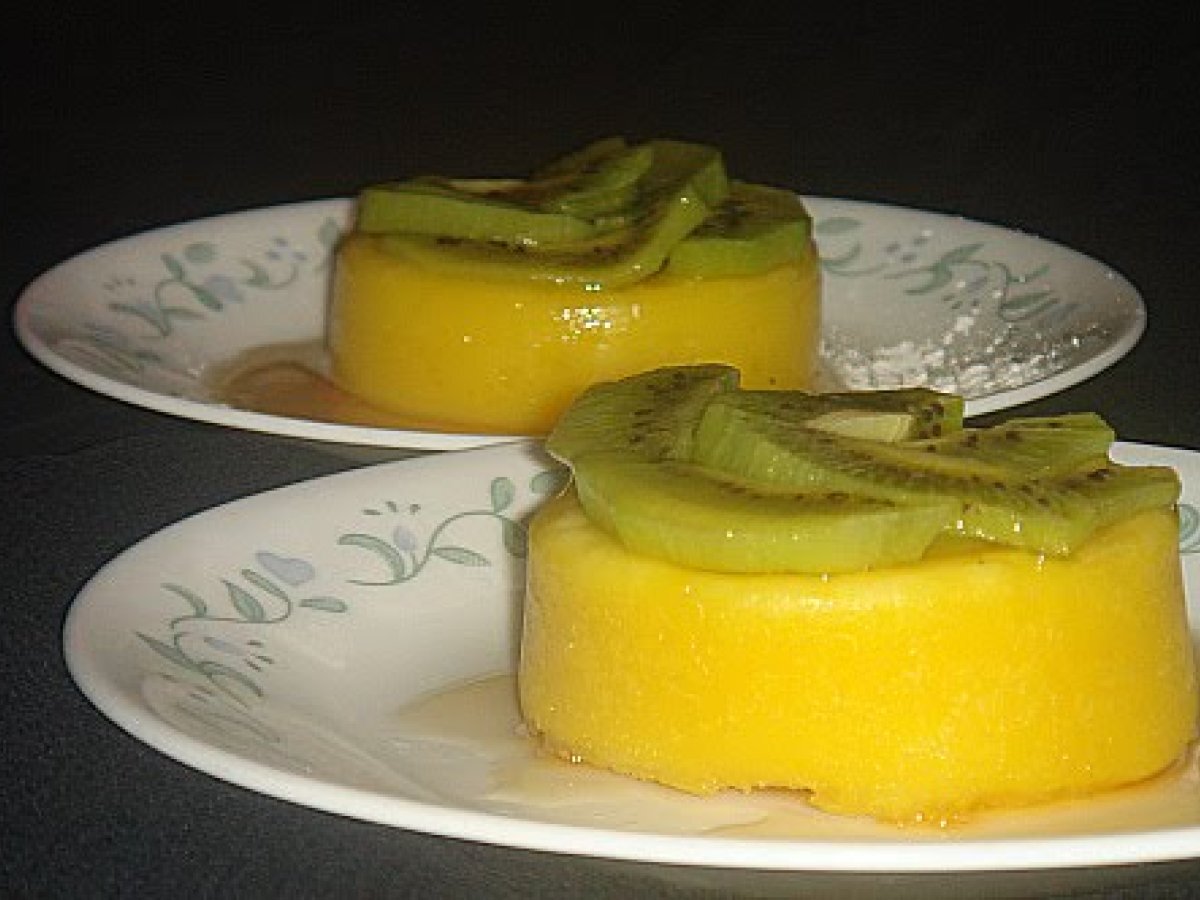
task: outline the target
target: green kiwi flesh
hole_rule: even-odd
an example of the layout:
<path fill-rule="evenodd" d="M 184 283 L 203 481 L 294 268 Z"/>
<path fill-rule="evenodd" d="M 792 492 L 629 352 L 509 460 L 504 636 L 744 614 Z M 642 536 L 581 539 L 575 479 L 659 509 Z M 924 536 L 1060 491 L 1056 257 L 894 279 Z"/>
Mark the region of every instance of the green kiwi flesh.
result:
<path fill-rule="evenodd" d="M 555 243 L 585 239 L 594 235 L 597 229 L 591 222 L 570 215 L 531 209 L 509 199 L 506 191 L 493 187 L 489 188 L 446 179 L 422 178 L 409 181 L 370 186 L 359 193 L 355 229 L 366 234 L 404 233 L 486 241 L 499 240 L 521 243 Z"/>
<path fill-rule="evenodd" d="M 1115 431 L 1096 413 L 1071 413 L 1057 416 L 1016 418 L 989 428 L 969 428 L 950 434 L 913 441 L 904 448 L 917 450 L 942 459 L 960 459 L 978 463 L 994 463 L 1008 470 L 1015 470 L 1023 476 L 1042 477 L 1073 472 L 1087 462 L 1106 457 L 1115 438 Z"/>
<path fill-rule="evenodd" d="M 785 263 L 798 263 L 812 252 L 810 217 L 802 202 L 794 193 L 761 185 L 733 181 L 729 194 L 703 223 L 676 246 L 668 258 L 666 271 L 674 275 L 707 277 L 753 275 L 768 271 Z"/>
<path fill-rule="evenodd" d="M 366 187 L 359 196 L 355 231 L 380 239 L 379 247 L 424 266 L 471 278 L 537 280 L 596 290 L 629 284 L 664 270 L 683 276 L 712 277 L 754 274 L 814 255 L 808 214 L 798 197 L 787 191 L 729 180 L 720 151 L 708 145 L 661 139 L 633 145 L 618 137 L 596 141 L 535 171 L 529 179 L 420 177 Z"/>
<path fill-rule="evenodd" d="M 588 239 L 535 246 L 506 240 L 481 240 L 410 234 L 385 234 L 376 236 L 383 251 L 415 262 L 423 267 L 460 277 L 488 280 L 530 280 L 595 290 L 616 288 L 642 280 L 660 269 L 671 247 L 701 222 L 708 211 L 691 185 L 685 185 L 673 196 L 651 205 L 627 222 Z"/>
<path fill-rule="evenodd" d="M 595 386 L 580 395 L 549 436 L 547 449 L 573 469 L 575 488 L 590 519 L 634 551 L 694 568 L 731 572 L 838 573 L 918 561 L 929 548 L 968 538 L 1048 555 L 1069 555 L 1100 527 L 1143 510 L 1172 506 L 1181 493 L 1178 475 L 1167 466 L 1122 467 L 1108 458 L 1114 432 L 1101 417 L 1089 413 L 1017 419 L 989 428 L 965 427 L 961 398 L 922 389 L 828 394 L 740 390 L 735 369 L 716 364 L 670 367 Z"/>
<path fill-rule="evenodd" d="M 965 404 L 961 397 L 924 388 L 872 391 L 836 392 L 817 394 L 800 391 L 746 390 L 723 394 L 720 401 L 752 415 L 776 418 L 785 422 L 802 422 L 808 427 L 853 437 L 863 437 L 877 440 L 932 439 L 960 431 L 963 426 Z"/>
<path fill-rule="evenodd" d="M 616 287 L 638 281 L 661 269 L 672 247 L 707 219 L 711 203 L 720 201 L 729 189 L 721 155 L 711 147 L 667 141 L 653 141 L 645 152 L 637 148 L 616 158 L 629 159 L 629 153 L 649 153 L 649 164 L 636 180 L 633 203 L 621 212 L 578 221 L 587 222 L 592 231 L 583 238 L 545 241 L 497 237 L 483 238 L 401 231 L 379 234 L 381 248 L 422 265 L 468 278 L 541 280 L 556 284 L 582 286 L 592 289 Z M 559 177 L 581 180 L 596 174 L 589 171 Z M 561 214 L 537 212 L 536 216 L 553 216 Z"/>
<path fill-rule="evenodd" d="M 736 368 L 720 364 L 666 367 L 621 380 L 596 384 L 582 392 L 559 420 L 546 442 L 546 450 L 560 460 L 572 464 L 585 455 L 597 453 L 621 454 L 629 458 L 654 461 L 674 456 L 685 457 L 691 452 L 691 436 L 708 401 L 716 394 L 734 390 L 740 377 Z"/>
<path fill-rule="evenodd" d="M 517 204 L 551 213 L 560 213 L 583 219 L 597 219 L 603 216 L 623 213 L 634 201 L 639 180 L 647 173 L 653 161 L 653 148 L 648 144 L 632 147 L 621 137 L 596 141 L 538 170 L 528 179 L 466 179 L 449 181 L 454 187 L 474 193 L 500 197 Z M 602 227 L 604 222 L 595 222 L 594 227 Z"/>
<path fill-rule="evenodd" d="M 953 515 L 956 504 L 934 498 L 922 503 L 894 503 L 887 500 L 826 491 L 789 491 L 755 484 L 674 460 L 648 461 L 617 453 L 586 454 L 573 464 L 574 485 L 588 519 L 629 547 L 650 556 L 690 567 L 723 572 L 760 573 L 843 572 L 916 561 L 942 532 L 945 520 Z"/>
<path fill-rule="evenodd" d="M 619 135 L 596 140 L 537 168 L 533 173 L 530 180 L 537 182 L 551 181 L 562 176 L 570 176 L 597 171 L 614 158 L 629 150 L 630 146 L 627 140 Z"/>
<path fill-rule="evenodd" d="M 936 440 L 884 442 L 822 432 L 796 423 L 745 411 L 724 394 L 707 405 L 692 438 L 692 461 L 750 481 L 801 490 L 841 491 L 900 502 L 936 499 L 956 500 L 959 508 L 947 531 L 1052 555 L 1068 555 L 1101 524 L 1152 506 L 1168 505 L 1176 500 L 1180 486 L 1173 470 L 1157 467 L 1122 468 L 1106 459 L 1113 432 L 1099 418 L 1087 415 L 1012 421 L 995 429 L 970 429 Z"/>
<path fill-rule="evenodd" d="M 708 207 L 706 214 L 723 202 L 730 192 L 730 184 L 720 152 L 711 146 L 672 140 L 659 139 L 648 142 L 652 157 L 652 163 L 639 183 L 639 193 L 642 197 L 653 198 L 672 195 L 685 178 L 693 187 L 701 201 Z"/>
<path fill-rule="evenodd" d="M 539 205 L 546 211 L 562 213 L 581 218 L 599 220 L 596 227 L 603 228 L 607 224 L 603 218 L 623 215 L 636 201 L 639 182 L 649 170 L 654 160 L 653 146 L 641 145 L 633 148 L 627 147 L 608 155 L 594 157 L 589 164 L 559 176 L 530 182 L 549 188 Z"/>
<path fill-rule="evenodd" d="M 918 427 L 918 421 L 912 413 L 899 411 L 894 412 L 850 409 L 825 411 L 805 420 L 805 427 L 829 433 L 890 443 L 911 438 Z"/>

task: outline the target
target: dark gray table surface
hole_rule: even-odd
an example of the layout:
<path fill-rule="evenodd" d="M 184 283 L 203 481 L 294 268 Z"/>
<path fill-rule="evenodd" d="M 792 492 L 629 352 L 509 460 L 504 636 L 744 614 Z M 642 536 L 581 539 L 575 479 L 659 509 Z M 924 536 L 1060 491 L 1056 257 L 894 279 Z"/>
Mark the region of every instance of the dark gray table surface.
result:
<path fill-rule="evenodd" d="M 349 193 L 365 182 L 415 173 L 509 174 L 601 135 L 673 136 L 718 144 L 740 176 L 805 191 L 952 212 L 1042 235 L 1104 260 L 1140 286 L 1149 311 L 1149 330 L 1129 357 L 1085 383 L 1020 409 L 1021 413 L 1098 409 L 1126 439 L 1200 448 L 1198 148 L 1193 136 L 1200 44 L 1189 18 L 1135 8 L 1084 17 L 1000 6 L 984 15 L 949 6 L 935 16 L 908 5 L 819 9 L 727 4 L 715 13 L 688 6 L 462 10 L 447 4 L 330 7 L 201 5 L 178 14 L 47 4 L 6 13 L 1 75 L 0 289 L 9 304 L 40 270 L 93 245 L 156 226 L 226 211 Z M 323 814 L 226 784 L 177 764 L 128 736 L 94 710 L 71 683 L 61 655 L 60 630 L 68 604 L 89 575 L 122 549 L 187 514 L 271 487 L 383 459 L 388 455 L 216 427 L 149 412 L 89 392 L 46 371 L 24 354 L 9 329 L 0 338 L 0 748 L 0 893 L 9 896 L 568 897 L 1062 895 L 1171 898 L 1200 895 L 1200 862 L 996 876 L 745 876 L 544 854 L 442 839 Z"/>

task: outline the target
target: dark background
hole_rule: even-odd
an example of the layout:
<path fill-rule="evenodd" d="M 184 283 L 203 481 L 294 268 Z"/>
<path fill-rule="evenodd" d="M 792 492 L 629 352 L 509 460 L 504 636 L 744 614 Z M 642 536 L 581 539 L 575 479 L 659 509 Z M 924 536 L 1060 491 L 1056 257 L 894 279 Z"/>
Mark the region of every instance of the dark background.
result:
<path fill-rule="evenodd" d="M 1152 4 L 1027 8 L 1003 3 L 983 14 L 965 5 L 859 5 L 657 4 L 647 8 L 431 4 L 347 5 L 202 4 L 180 12 L 163 5 L 45 3 L 4 12 L 0 58 L 0 290 L 6 305 L 43 269 L 92 245 L 160 225 L 248 207 L 347 194 L 366 182 L 413 174 L 511 175 L 600 136 L 675 137 L 718 144 L 739 176 L 806 192 L 947 211 L 1033 232 L 1102 259 L 1140 286 L 1150 314 L 1147 335 L 1129 357 L 1091 381 L 1021 411 L 1099 410 L 1129 439 L 1200 448 L 1197 249 L 1200 245 L 1196 125 L 1200 42 L 1192 11 L 1161 12 Z M 0 892 L 18 896 L 150 896 L 649 897 L 726 896 L 737 885 L 654 868 L 548 856 L 441 840 L 327 816 L 243 791 L 185 769 L 130 739 L 98 715 L 74 689 L 62 665 L 58 629 L 75 590 L 107 558 L 180 516 L 242 495 L 354 464 L 338 449 L 171 419 L 91 394 L 37 367 L 7 331 L 0 336 L 0 748 Z M 1009 879 L 822 878 L 767 880 L 737 893 L 829 891 L 846 897 L 872 890 L 1033 893 L 1084 890 L 1109 896 L 1200 897 L 1200 864 L 1178 863 L 1061 877 L 1044 873 Z"/>

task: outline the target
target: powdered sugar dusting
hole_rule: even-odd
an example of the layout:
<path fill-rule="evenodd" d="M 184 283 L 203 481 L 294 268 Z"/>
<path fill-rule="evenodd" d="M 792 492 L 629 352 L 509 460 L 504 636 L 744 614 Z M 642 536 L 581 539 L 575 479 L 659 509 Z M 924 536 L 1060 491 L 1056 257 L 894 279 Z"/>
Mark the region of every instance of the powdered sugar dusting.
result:
<path fill-rule="evenodd" d="M 979 315 L 956 315 L 941 334 L 918 340 L 907 338 L 891 344 L 873 346 L 861 337 L 834 326 L 827 328 L 822 341 L 822 354 L 829 381 L 851 390 L 890 389 L 921 386 L 958 394 L 970 400 L 1025 386 L 1065 370 L 1111 341 L 1112 329 L 1103 323 L 1094 323 L 1069 335 L 1057 330 L 1046 334 L 1039 330 L 1001 322 L 995 327 L 979 327 Z"/>

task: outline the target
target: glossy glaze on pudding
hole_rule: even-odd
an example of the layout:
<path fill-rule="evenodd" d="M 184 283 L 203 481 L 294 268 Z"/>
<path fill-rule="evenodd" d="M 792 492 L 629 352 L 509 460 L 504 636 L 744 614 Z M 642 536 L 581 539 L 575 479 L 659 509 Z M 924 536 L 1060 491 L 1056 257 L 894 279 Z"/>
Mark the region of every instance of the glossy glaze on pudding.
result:
<path fill-rule="evenodd" d="M 347 391 L 413 421 L 438 422 L 447 430 L 539 435 L 547 433 L 574 397 L 588 385 L 666 364 L 723 360 L 741 368 L 746 385 L 768 388 L 802 388 L 814 384 L 820 323 L 820 272 L 813 247 L 801 258 L 756 275 L 705 277 L 658 274 L 624 287 L 595 291 L 546 281 L 472 278 L 436 270 L 387 248 L 377 237 L 351 236 L 338 252 L 329 330 L 333 381 Z"/>

